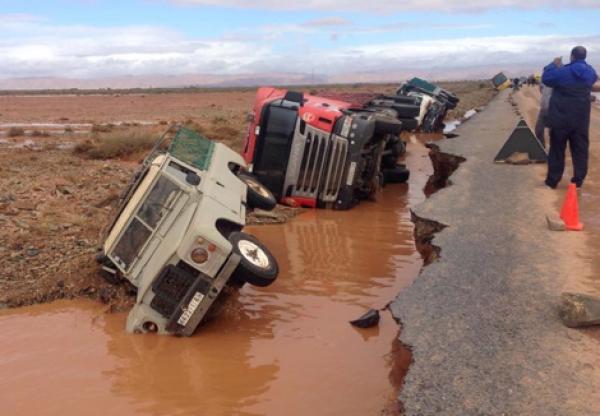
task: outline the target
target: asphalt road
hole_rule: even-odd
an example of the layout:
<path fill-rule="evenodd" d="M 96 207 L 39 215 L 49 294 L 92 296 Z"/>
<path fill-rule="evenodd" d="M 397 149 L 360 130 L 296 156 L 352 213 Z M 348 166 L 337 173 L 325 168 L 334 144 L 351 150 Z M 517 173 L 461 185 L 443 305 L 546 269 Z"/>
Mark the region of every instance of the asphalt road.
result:
<path fill-rule="evenodd" d="M 495 98 L 482 113 L 475 116 L 456 131 L 461 136 L 441 142 L 442 152 L 463 156 L 466 160 L 451 177 L 452 185 L 438 192 L 413 211 L 418 216 L 448 225 L 432 242 L 441 248 L 441 258 L 425 268 L 412 286 L 401 293 L 391 306 L 392 313 L 402 324 L 400 340 L 413 349 L 413 360 L 399 398 L 407 415 L 600 415 L 600 339 L 597 332 L 566 329 L 559 321 L 556 306 L 566 281 L 575 275 L 589 273 L 589 266 L 577 256 L 585 247 L 585 233 L 552 233 L 545 225 L 545 213 L 556 209 L 557 194 L 541 185 L 546 166 L 517 166 L 494 164 L 493 159 L 520 119 L 508 101 L 508 90 Z"/>

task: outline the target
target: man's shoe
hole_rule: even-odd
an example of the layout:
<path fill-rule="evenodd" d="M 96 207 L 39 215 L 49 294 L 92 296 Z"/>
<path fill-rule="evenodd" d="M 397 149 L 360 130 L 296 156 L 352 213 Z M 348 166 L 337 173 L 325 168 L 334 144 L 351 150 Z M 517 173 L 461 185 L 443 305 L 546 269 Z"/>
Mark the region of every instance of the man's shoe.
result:
<path fill-rule="evenodd" d="M 548 187 L 552 189 L 556 189 L 557 185 L 557 183 L 554 183 L 550 182 L 547 178 L 544 182 L 544 184 Z"/>

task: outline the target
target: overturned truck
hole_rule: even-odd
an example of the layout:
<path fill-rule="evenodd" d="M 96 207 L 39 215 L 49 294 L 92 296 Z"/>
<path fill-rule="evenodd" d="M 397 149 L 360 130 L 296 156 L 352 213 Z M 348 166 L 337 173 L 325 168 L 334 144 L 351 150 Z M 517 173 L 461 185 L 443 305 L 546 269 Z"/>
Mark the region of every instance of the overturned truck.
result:
<path fill-rule="evenodd" d="M 403 182 L 408 179 L 409 171 L 402 165 L 397 164 L 397 160 L 405 151 L 405 145 L 398 136 L 404 127 L 393 112 L 369 108 L 356 108 L 349 102 L 267 87 L 258 89 L 253 111 L 250 115 L 249 128 L 243 151 L 244 158 L 256 178 L 271 190 L 278 200 L 285 203 L 314 208 L 350 209 L 361 200 L 372 198 L 378 187 L 386 183 Z"/>
<path fill-rule="evenodd" d="M 137 290 L 136 302 L 128 317 L 126 326 L 127 332 L 154 332 L 188 336 L 193 333 L 227 285 L 239 286 L 248 283 L 258 286 L 266 286 L 272 283 L 278 275 L 277 261 L 267 248 L 254 237 L 243 232 L 247 208 L 271 209 L 277 204 L 271 193 L 253 177 L 245 172 L 245 163 L 241 156 L 224 145 L 209 140 L 193 131 L 182 128 L 176 134 L 167 150 L 163 152 L 165 135 L 147 158 L 124 193 L 114 220 L 108 229 L 102 250 L 97 257 L 106 277 L 113 281 L 127 279 Z"/>
<path fill-rule="evenodd" d="M 369 102 L 367 106 L 371 108 L 382 109 L 390 109 L 395 111 L 399 120 L 405 125 L 406 130 L 417 130 L 426 133 L 440 132 L 444 129 L 444 120 L 449 110 L 456 108 L 459 98 L 453 93 L 427 81 L 419 78 L 414 78 L 400 86 L 395 95 L 385 96 L 386 95 L 379 96 Z"/>

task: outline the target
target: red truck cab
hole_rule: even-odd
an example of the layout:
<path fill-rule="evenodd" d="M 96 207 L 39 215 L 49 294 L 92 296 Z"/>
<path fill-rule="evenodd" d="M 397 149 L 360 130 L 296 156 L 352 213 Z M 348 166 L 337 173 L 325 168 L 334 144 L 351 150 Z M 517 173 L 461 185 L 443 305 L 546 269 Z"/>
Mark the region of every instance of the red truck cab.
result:
<path fill-rule="evenodd" d="M 401 122 L 380 112 L 354 108 L 349 102 L 280 89 L 265 87 L 258 90 L 243 151 L 243 156 L 255 176 L 281 201 L 293 201 L 299 205 L 307 207 L 330 207 L 338 209 L 347 209 L 372 195 L 379 182 L 381 156 L 392 136 L 397 137 L 401 130 Z"/>

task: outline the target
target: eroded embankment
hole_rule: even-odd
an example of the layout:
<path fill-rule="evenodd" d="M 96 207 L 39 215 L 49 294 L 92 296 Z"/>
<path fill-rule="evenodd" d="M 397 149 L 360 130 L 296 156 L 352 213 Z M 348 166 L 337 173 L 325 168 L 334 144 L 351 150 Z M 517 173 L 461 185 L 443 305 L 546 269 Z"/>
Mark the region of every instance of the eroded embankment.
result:
<path fill-rule="evenodd" d="M 462 157 L 440 151 L 440 147 L 432 142 L 426 145 L 430 150 L 429 155 L 433 169 L 433 173 L 429 178 L 423 191 L 427 197 L 444 188 L 451 185 L 450 177 L 466 159 Z M 436 233 L 441 231 L 448 226 L 432 219 L 420 217 L 411 208 L 411 220 L 414 224 L 414 236 L 416 248 L 422 256 L 424 261 L 424 267 L 428 265 L 440 257 L 441 247 L 434 245 L 432 242 Z"/>

